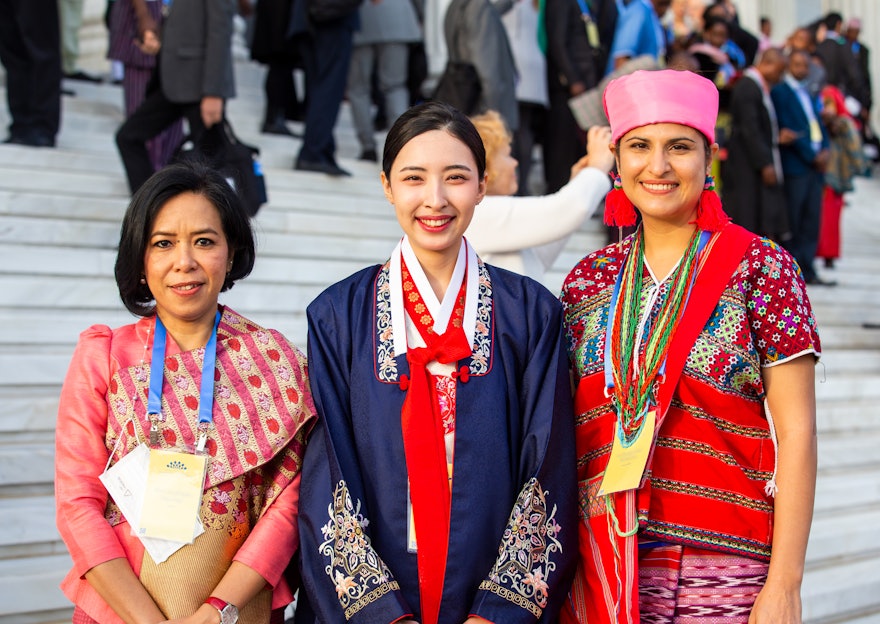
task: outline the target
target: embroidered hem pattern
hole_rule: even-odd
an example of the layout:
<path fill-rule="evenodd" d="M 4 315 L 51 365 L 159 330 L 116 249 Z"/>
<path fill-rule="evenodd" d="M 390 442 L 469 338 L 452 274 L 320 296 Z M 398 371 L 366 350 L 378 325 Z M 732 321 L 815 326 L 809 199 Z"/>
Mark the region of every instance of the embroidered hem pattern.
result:
<path fill-rule="evenodd" d="M 334 491 L 333 503 L 328 508 L 330 519 L 322 528 L 322 534 L 325 539 L 319 546 L 319 552 L 330 561 L 325 567 L 325 571 L 334 583 L 338 599 L 347 619 L 388 593 L 399 590 L 398 582 L 391 580 L 390 572 L 373 548 L 365 530 L 369 522 L 360 512 L 361 504 L 359 500 L 355 507 L 345 481 L 340 481 Z"/>
<path fill-rule="evenodd" d="M 537 479 L 532 478 L 524 485 L 513 507 L 509 521 L 503 535 L 497 560 L 487 579 L 480 584 L 480 589 L 487 590 L 529 611 L 539 618 L 548 601 L 548 578 L 556 569 L 556 563 L 551 558 L 551 554 L 563 551 L 558 536 L 562 529 L 555 519 L 556 505 L 548 514 L 546 494 Z"/>

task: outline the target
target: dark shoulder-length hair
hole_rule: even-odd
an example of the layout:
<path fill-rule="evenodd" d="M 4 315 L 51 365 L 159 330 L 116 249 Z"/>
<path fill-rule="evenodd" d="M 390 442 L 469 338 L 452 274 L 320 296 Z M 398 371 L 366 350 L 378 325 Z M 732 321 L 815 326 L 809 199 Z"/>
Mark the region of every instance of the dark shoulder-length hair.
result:
<path fill-rule="evenodd" d="M 426 132 L 437 130 L 444 130 L 464 143 L 472 153 L 476 162 L 479 179 L 483 178 L 486 168 L 486 153 L 482 139 L 470 119 L 454 107 L 438 101 L 429 101 L 410 108 L 396 120 L 386 137 L 383 154 L 382 167 L 386 177 L 390 178 L 392 165 L 402 148 L 412 139 Z"/>
<path fill-rule="evenodd" d="M 255 259 L 255 243 L 250 221 L 238 195 L 221 174 L 202 162 L 182 162 L 165 167 L 151 176 L 134 195 L 123 218 L 115 270 L 115 277 L 122 302 L 129 311 L 138 316 L 150 316 L 155 312 L 153 297 L 147 285 L 140 282 L 144 274 L 144 260 L 152 225 L 158 213 L 169 200 L 184 193 L 193 193 L 205 197 L 217 210 L 230 252 L 234 254 L 232 266 L 220 291 L 229 290 L 238 279 L 246 277 L 252 270 Z"/>

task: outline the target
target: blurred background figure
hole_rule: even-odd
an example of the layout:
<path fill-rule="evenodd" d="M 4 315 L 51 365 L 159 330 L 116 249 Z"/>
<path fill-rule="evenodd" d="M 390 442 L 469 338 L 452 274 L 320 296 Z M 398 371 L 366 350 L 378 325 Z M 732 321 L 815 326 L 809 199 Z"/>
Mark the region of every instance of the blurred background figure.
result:
<path fill-rule="evenodd" d="M 476 110 L 482 112 L 491 109 L 496 111 L 503 117 L 506 127 L 515 133 L 519 127 L 519 119 L 516 90 L 517 70 L 506 32 L 497 9 L 489 0 L 452 0 L 447 9 L 444 20 L 444 32 L 449 62 L 472 64 L 479 79 L 481 91 Z"/>
<path fill-rule="evenodd" d="M 600 71 L 597 66 L 598 36 L 593 18 L 587 3 L 574 0 L 546 0 L 544 21 L 546 32 L 547 80 L 549 104 L 543 153 L 545 186 L 545 193 L 554 193 L 564 186 L 568 180 L 571 166 L 584 154 L 586 143 L 584 131 L 579 128 L 568 105 L 569 100 L 596 86 Z M 595 34 L 591 43 L 588 33 L 592 25 Z"/>
<path fill-rule="evenodd" d="M 264 84 L 266 103 L 265 113 L 261 129 L 261 133 L 285 136 L 295 136 L 286 125 L 287 120 L 302 121 L 304 117 L 304 104 L 297 93 L 293 75 L 294 68 L 301 66 L 301 60 L 298 54 L 295 41 L 288 34 L 288 25 L 290 20 L 291 4 L 290 0 L 258 0 L 255 7 L 253 28 L 254 34 L 251 46 L 251 59 L 268 66 Z"/>
<path fill-rule="evenodd" d="M 769 17 L 763 16 L 760 19 L 760 27 L 758 53 L 762 52 L 774 46 L 772 39 L 772 23 Z"/>
<path fill-rule="evenodd" d="M 108 57 L 123 64 L 122 82 L 125 114 L 129 118 L 143 102 L 156 64 L 157 56 L 161 46 L 160 36 L 162 19 L 162 2 L 138 0 L 115 0 L 110 8 Z M 183 118 L 179 118 L 158 135 L 146 142 L 152 169 L 157 170 L 168 164 L 183 138 Z"/>
<path fill-rule="evenodd" d="M 57 0 L 58 7 L 60 34 L 60 44 L 63 78 L 101 84 L 102 80 L 99 76 L 92 75 L 78 68 L 80 30 L 82 26 L 83 16 L 84 0 Z"/>
<path fill-rule="evenodd" d="M 868 124 L 870 119 L 870 113 L 873 103 L 872 84 L 870 66 L 870 49 L 859 40 L 861 29 L 861 19 L 853 18 L 846 23 L 845 33 L 846 45 L 854 58 L 859 89 L 854 95 L 863 106 L 858 117 L 863 124 Z"/>
<path fill-rule="evenodd" d="M 352 56 L 347 81 L 347 96 L 350 104 L 354 124 L 361 150 L 359 160 L 378 162 L 371 94 L 372 78 L 375 73 L 386 124 L 391 125 L 409 107 L 410 95 L 407 86 L 408 66 L 411 44 L 421 40 L 421 29 L 416 11 L 411 0 L 364 0 L 359 9 L 360 28 L 354 33 Z"/>
<path fill-rule="evenodd" d="M 671 0 L 634 0 L 619 13 L 609 57 L 605 70 L 606 75 L 622 66 L 627 60 L 643 55 L 649 55 L 661 60 L 665 58 L 667 45 L 665 31 L 660 21 L 670 6 Z"/>
<path fill-rule="evenodd" d="M 796 138 L 791 142 L 780 147 L 784 179 L 784 188 L 791 232 L 791 236 L 785 245 L 797 261 L 808 285 L 834 285 L 819 278 L 813 264 L 817 248 L 824 182 L 823 175 L 829 158 L 827 133 L 821 121 L 817 101 L 811 97 L 802 82 L 808 76 L 810 59 L 805 51 L 793 51 L 789 57 L 787 73 L 784 80 L 771 89 L 771 95 L 780 128 L 792 131 Z"/>
<path fill-rule="evenodd" d="M 823 20 L 827 35 L 817 44 L 816 53 L 825 68 L 827 84 L 838 87 L 845 96 L 850 96 L 857 98 L 860 91 L 860 83 L 859 72 L 850 50 L 849 45 L 842 35 L 843 27 L 843 18 L 838 12 L 829 12 Z"/>
<path fill-rule="evenodd" d="M 161 40 L 155 78 L 148 87 L 145 99 L 116 132 L 116 142 L 132 194 L 154 173 L 146 144 L 184 116 L 187 120 L 189 134 L 196 143 L 205 131 L 223 119 L 225 100 L 235 95 L 231 43 L 236 5 L 230 2 L 199 2 L 192 0 L 176 0 L 170 7 L 162 27 Z"/>
<path fill-rule="evenodd" d="M 730 101 L 731 133 L 728 144 L 728 156 L 721 166 L 724 185 L 724 205 L 733 222 L 753 232 L 780 242 L 788 236 L 788 218 L 785 206 L 785 196 L 782 188 L 783 174 L 779 148 L 780 132 L 770 90 L 782 77 L 786 66 L 785 55 L 775 47 L 760 54 L 758 62 L 745 70 L 742 77 L 732 88 Z"/>
<path fill-rule="evenodd" d="M 61 102 L 61 65 L 58 9 L 57 0 L 0 0 L 0 59 L 6 71 L 6 83 L 7 99 L 11 121 L 5 143 L 38 147 L 54 147 L 60 124 Z"/>
<path fill-rule="evenodd" d="M 345 92 L 353 42 L 353 33 L 358 23 L 358 12 L 356 6 L 335 18 L 318 22 L 310 13 L 312 3 L 301 0 L 293 3 L 288 33 L 297 38 L 299 52 L 305 68 L 306 88 L 305 130 L 301 147 L 294 164 L 295 170 L 323 173 L 334 177 L 351 176 L 350 172 L 339 166 L 335 158 L 336 146 L 333 132 Z"/>
<path fill-rule="evenodd" d="M 570 180 L 555 193 L 536 197 L 517 197 L 516 159 L 511 156 L 511 136 L 497 112 L 489 111 L 471 119 L 484 142 L 486 153 L 486 172 L 488 177 L 486 195 L 477 207 L 466 233 L 467 239 L 487 262 L 528 276 L 539 281 L 554 263 L 571 235 L 593 214 L 611 187 L 608 173 L 615 163 L 610 148 L 610 128 L 598 126 L 591 128 L 588 134 L 587 155 L 580 158 L 570 169 Z"/>
<path fill-rule="evenodd" d="M 834 261 L 841 256 L 841 235 L 840 220 L 844 203 L 844 194 L 854 190 L 853 181 L 854 177 L 863 173 L 866 167 L 862 143 L 854 118 L 846 107 L 843 94 L 834 85 L 827 85 L 822 92 L 822 118 L 828 130 L 830 142 L 828 163 L 824 178 L 825 184 L 823 197 L 816 257 L 822 259 L 826 268 L 834 268 Z"/>
<path fill-rule="evenodd" d="M 518 75 L 515 89 L 519 116 L 519 127 L 513 135 L 512 154 L 519 164 L 517 171 L 518 195 L 530 195 L 529 181 L 531 176 L 534 147 L 537 143 L 546 147 L 547 110 L 549 105 L 547 74 L 547 59 L 539 44 L 539 0 L 517 0 L 501 17 L 511 46 Z"/>

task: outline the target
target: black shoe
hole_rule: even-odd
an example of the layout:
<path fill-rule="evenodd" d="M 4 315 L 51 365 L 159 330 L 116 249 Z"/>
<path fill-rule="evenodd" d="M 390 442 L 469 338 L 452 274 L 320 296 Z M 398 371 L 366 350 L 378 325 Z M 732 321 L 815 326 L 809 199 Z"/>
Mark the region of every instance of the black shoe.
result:
<path fill-rule="evenodd" d="M 344 177 L 353 175 L 350 172 L 340 167 L 336 163 L 320 162 L 297 159 L 293 169 L 300 171 L 314 172 L 323 173 L 335 177 Z"/>
<path fill-rule="evenodd" d="M 297 134 L 291 131 L 286 125 L 283 118 L 276 118 L 272 121 L 265 121 L 261 128 L 261 132 L 265 134 L 302 138 L 302 134 Z"/>
<path fill-rule="evenodd" d="M 10 136 L 3 142 L 4 144 L 28 146 L 33 147 L 46 147 L 55 148 L 55 139 L 39 134 L 32 134 L 26 136 L 16 135 Z"/>
<path fill-rule="evenodd" d="M 377 153 L 374 149 L 368 149 L 362 151 L 359 157 L 359 160 L 364 161 L 374 162 L 378 162 L 378 158 Z"/>
<path fill-rule="evenodd" d="M 67 73 L 63 75 L 65 79 L 94 83 L 99 84 L 103 82 L 103 79 L 101 77 L 89 74 L 81 70 L 77 70 L 72 73 Z"/>
<path fill-rule="evenodd" d="M 825 286 L 829 287 L 837 285 L 837 282 L 832 280 L 824 280 L 818 277 L 817 275 L 806 280 L 806 285 Z"/>

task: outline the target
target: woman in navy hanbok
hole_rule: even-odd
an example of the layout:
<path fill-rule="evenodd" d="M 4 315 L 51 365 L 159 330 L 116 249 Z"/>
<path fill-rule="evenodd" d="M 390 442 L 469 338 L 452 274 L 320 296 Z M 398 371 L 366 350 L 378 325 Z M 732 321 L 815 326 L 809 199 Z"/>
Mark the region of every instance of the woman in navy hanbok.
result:
<path fill-rule="evenodd" d="M 471 122 L 454 108 L 435 102 L 414 107 L 398 119 L 386 139 L 381 181 L 405 234 L 387 262 L 364 269 L 327 289 L 308 308 L 310 378 L 320 421 L 308 445 L 304 461 L 300 513 L 303 590 L 297 610 L 298 621 L 338 622 L 450 624 L 552 622 L 568 591 L 577 552 L 575 465 L 570 381 L 561 334 L 560 304 L 546 289 L 531 279 L 483 264 L 462 236 L 486 188 L 484 147 Z"/>

